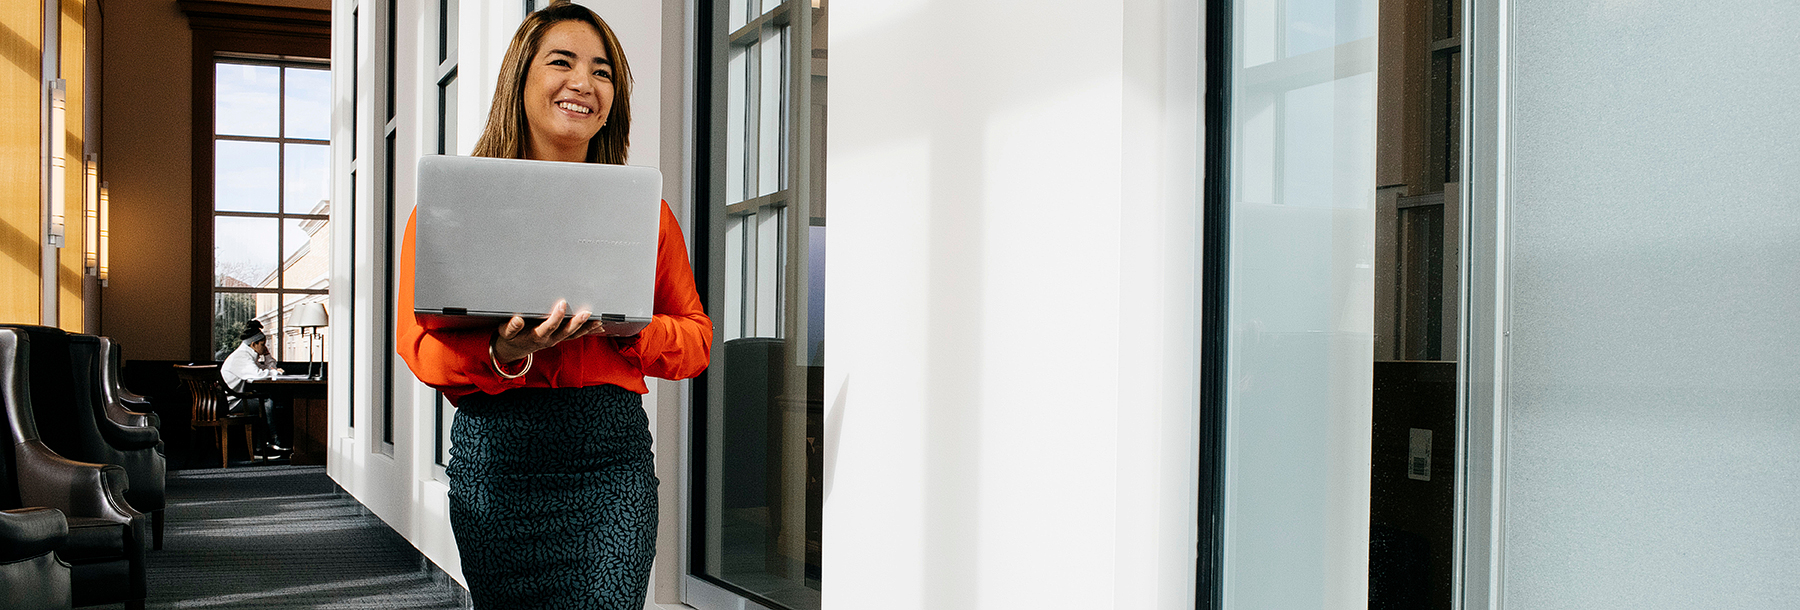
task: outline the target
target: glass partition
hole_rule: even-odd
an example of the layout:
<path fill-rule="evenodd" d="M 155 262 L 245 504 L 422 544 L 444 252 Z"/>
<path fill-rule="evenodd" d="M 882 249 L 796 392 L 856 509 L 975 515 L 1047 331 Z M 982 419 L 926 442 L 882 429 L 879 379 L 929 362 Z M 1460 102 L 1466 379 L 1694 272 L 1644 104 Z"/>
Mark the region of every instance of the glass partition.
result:
<path fill-rule="evenodd" d="M 693 541 L 688 568 L 697 586 L 715 593 L 705 599 L 693 595 L 686 601 L 708 610 L 713 599 L 795 610 L 819 609 L 822 578 L 823 334 L 825 242 L 824 143 L 827 2 L 812 0 L 721 0 L 711 7 L 718 65 L 710 66 L 717 87 L 714 138 L 708 144 L 720 160 L 705 209 L 707 234 L 695 240 L 703 249 L 707 308 L 720 335 L 695 417 Z"/>

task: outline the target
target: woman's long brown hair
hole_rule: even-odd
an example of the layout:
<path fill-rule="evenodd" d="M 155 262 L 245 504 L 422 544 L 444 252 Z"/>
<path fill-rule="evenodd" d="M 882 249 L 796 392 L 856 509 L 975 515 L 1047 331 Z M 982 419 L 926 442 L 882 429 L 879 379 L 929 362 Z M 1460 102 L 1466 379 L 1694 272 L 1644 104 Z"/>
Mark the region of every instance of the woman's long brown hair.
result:
<path fill-rule="evenodd" d="M 592 163 L 625 164 L 628 155 L 630 122 L 629 105 L 632 77 L 623 49 L 609 26 L 591 10 L 566 0 L 555 0 L 547 7 L 528 16 L 517 29 L 503 60 L 487 123 L 472 152 L 472 156 L 523 159 L 530 131 L 523 105 L 523 87 L 531 63 L 540 49 L 542 40 L 551 26 L 566 21 L 579 21 L 591 25 L 598 32 L 612 64 L 614 95 L 612 105 L 605 124 L 589 142 L 585 161 Z"/>

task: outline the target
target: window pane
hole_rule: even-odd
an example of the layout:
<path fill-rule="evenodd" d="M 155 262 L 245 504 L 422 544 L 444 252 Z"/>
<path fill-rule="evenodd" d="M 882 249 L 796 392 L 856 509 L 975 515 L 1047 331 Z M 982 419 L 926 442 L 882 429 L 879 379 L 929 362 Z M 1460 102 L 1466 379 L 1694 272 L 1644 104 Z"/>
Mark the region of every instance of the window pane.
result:
<path fill-rule="evenodd" d="M 325 303 L 328 295 L 318 294 L 289 294 L 284 296 L 281 338 L 283 349 L 281 360 L 305 362 L 327 362 L 329 351 L 329 334 L 326 327 L 311 328 L 295 326 L 297 312 L 304 305 L 315 303 Z M 302 370 L 286 370 L 290 374 L 302 374 L 311 372 Z"/>
<path fill-rule="evenodd" d="M 728 13 L 728 21 L 730 30 L 735 30 L 743 26 L 747 21 L 749 14 L 749 8 L 754 0 L 729 0 L 730 7 Z"/>
<path fill-rule="evenodd" d="M 807 316 L 805 334 L 807 338 L 807 362 L 809 366 L 823 366 L 824 338 L 826 240 L 826 226 L 809 226 L 808 231 L 809 240 L 807 257 L 808 271 L 808 291 Z"/>
<path fill-rule="evenodd" d="M 218 141 L 215 147 L 215 209 L 219 211 L 278 212 L 279 178 L 279 149 L 277 144 L 264 142 Z"/>
<path fill-rule="evenodd" d="M 783 81 L 785 63 L 783 59 L 785 44 L 785 28 L 768 33 L 760 47 L 759 69 L 760 97 L 758 105 L 757 183 L 756 196 L 774 194 L 780 187 L 782 126 L 781 121 L 786 94 Z"/>
<path fill-rule="evenodd" d="M 284 144 L 284 207 L 288 214 L 322 214 L 329 197 L 329 163 L 330 147 L 326 145 L 302 144 Z"/>
<path fill-rule="evenodd" d="M 215 217 L 214 246 L 215 284 L 222 287 L 274 287 L 279 253 L 277 249 L 277 220 L 270 218 L 222 217 Z"/>
<path fill-rule="evenodd" d="M 313 220 L 285 219 L 284 224 L 283 282 L 285 288 L 324 288 L 328 287 L 329 273 L 330 229 L 328 220 Z"/>
<path fill-rule="evenodd" d="M 744 295 L 753 293 L 749 284 L 751 276 L 746 268 L 746 261 L 751 259 L 746 254 L 747 238 L 753 237 L 745 231 L 746 216 L 732 216 L 728 218 L 723 238 L 726 276 L 724 291 L 724 336 L 727 340 L 746 336 L 746 314 L 750 309 Z"/>
<path fill-rule="evenodd" d="M 280 67 L 219 63 L 216 67 L 215 133 L 224 135 L 279 137 Z"/>
<path fill-rule="evenodd" d="M 1342 595 L 1340 583 L 1369 581 L 1372 567 L 1367 526 L 1370 498 L 1340 491 L 1370 486 L 1374 273 L 1375 42 L 1333 44 L 1344 19 L 1374 12 L 1375 0 L 1291 0 L 1285 3 L 1235 0 L 1232 44 L 1244 61 L 1231 71 L 1229 221 L 1225 367 L 1224 459 L 1219 474 L 1226 489 L 1220 535 L 1223 606 L 1249 608 L 1325 607 Z M 1363 511 L 1362 524 L 1334 517 Z M 1431 605 L 1394 602 L 1395 607 L 1438 607 Z M 1318 50 L 1288 58 L 1310 44 Z M 1363 605 L 1382 607 L 1374 598 Z"/>
<path fill-rule="evenodd" d="M 438 61 L 441 62 L 448 58 L 449 50 L 457 47 L 460 5 L 459 0 L 440 0 L 440 13 L 439 50 Z"/>
<path fill-rule="evenodd" d="M 725 140 L 726 168 L 725 203 L 736 203 L 746 199 L 745 177 L 746 169 L 745 147 L 748 136 L 747 130 L 748 105 L 748 61 L 754 51 L 755 45 L 748 47 L 732 47 L 727 72 L 726 136 Z"/>
<path fill-rule="evenodd" d="M 240 334 L 246 321 L 257 317 L 257 295 L 253 293 L 215 293 L 212 338 L 212 356 L 214 360 L 222 361 L 238 347 Z"/>
<path fill-rule="evenodd" d="M 457 150 L 456 126 L 458 81 L 456 73 L 452 71 L 446 78 L 439 91 L 439 122 L 438 126 L 440 138 L 438 154 L 456 154 Z"/>
<path fill-rule="evenodd" d="M 287 68 L 286 73 L 285 138 L 330 139 L 330 74 L 328 69 Z"/>

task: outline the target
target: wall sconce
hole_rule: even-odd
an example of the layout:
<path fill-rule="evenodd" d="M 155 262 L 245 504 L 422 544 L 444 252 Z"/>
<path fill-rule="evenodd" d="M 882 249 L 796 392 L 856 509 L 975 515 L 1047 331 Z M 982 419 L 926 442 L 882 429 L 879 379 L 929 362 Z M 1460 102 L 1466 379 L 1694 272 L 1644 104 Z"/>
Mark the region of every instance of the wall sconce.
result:
<path fill-rule="evenodd" d="M 99 188 L 99 211 L 98 246 L 98 278 L 102 287 L 108 286 L 109 264 L 109 247 L 110 201 L 107 183 L 101 182 Z"/>
<path fill-rule="evenodd" d="M 64 247 L 66 200 L 66 95 L 66 82 L 63 78 L 46 81 L 51 110 L 50 130 L 50 159 L 51 163 L 49 191 L 50 201 L 50 225 L 48 229 L 47 241 L 51 247 Z"/>
<path fill-rule="evenodd" d="M 86 156 L 86 173 L 84 205 L 85 209 L 84 235 L 85 273 L 89 275 L 97 275 L 99 266 L 99 225 L 100 207 L 98 171 L 98 154 L 91 153 Z"/>

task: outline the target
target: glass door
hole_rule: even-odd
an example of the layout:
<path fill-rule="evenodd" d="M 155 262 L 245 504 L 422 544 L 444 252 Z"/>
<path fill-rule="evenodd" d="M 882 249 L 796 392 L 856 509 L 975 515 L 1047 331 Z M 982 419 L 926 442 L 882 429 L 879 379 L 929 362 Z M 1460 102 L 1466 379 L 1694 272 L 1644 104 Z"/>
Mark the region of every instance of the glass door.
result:
<path fill-rule="evenodd" d="M 720 0 L 702 5 L 711 78 L 710 137 L 701 160 L 707 172 L 702 222 L 696 223 L 700 281 L 719 336 L 694 409 L 688 600 L 696 607 L 758 605 L 771 609 L 810 610 L 820 608 L 823 437 L 824 279 L 827 217 L 824 187 L 827 1 L 817 0 Z"/>

